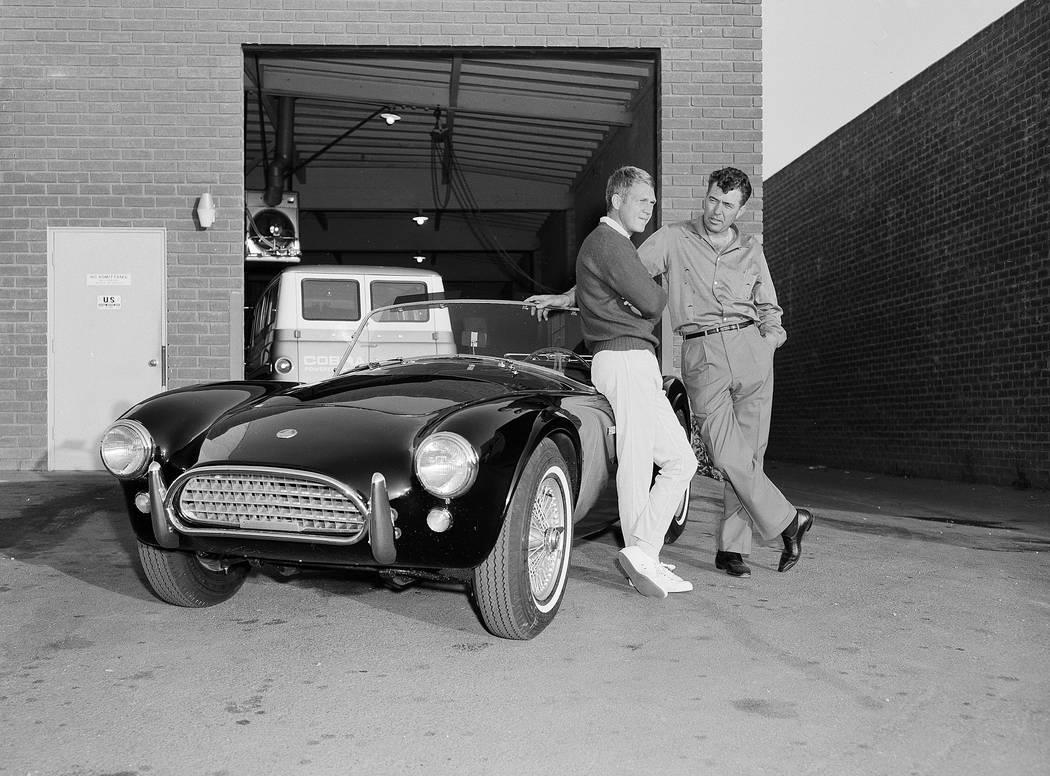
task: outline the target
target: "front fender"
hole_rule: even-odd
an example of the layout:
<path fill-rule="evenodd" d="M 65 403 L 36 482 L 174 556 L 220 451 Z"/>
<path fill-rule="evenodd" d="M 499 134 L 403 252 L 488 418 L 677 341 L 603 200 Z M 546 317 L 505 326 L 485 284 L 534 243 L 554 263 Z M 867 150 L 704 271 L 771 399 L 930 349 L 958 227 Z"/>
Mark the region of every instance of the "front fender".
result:
<path fill-rule="evenodd" d="M 479 473 L 472 490 L 449 503 L 456 525 L 457 547 L 460 558 L 456 565 L 476 566 L 489 555 L 497 540 L 512 497 L 528 460 L 542 439 L 553 436 L 565 455 L 574 489 L 578 489 L 581 477 L 579 421 L 556 402 L 529 396 L 497 405 L 487 404 L 465 409 L 446 418 L 422 434 L 421 438 L 434 431 L 452 431 L 469 440 L 479 452 Z M 427 494 L 426 499 L 436 504 L 441 501 Z"/>
<path fill-rule="evenodd" d="M 143 424 L 153 438 L 156 445 L 155 460 L 160 464 L 163 480 L 168 484 L 196 462 L 205 433 L 216 420 L 228 411 L 290 389 L 289 384 L 270 381 L 230 381 L 174 389 L 148 398 L 133 406 L 122 415 L 120 419 L 133 419 Z M 136 508 L 134 501 L 137 494 L 148 493 L 147 479 L 145 475 L 137 479 L 120 482 L 132 527 L 138 538 L 147 543 L 158 544 L 149 517 Z"/>
<path fill-rule="evenodd" d="M 165 471 L 165 479 L 170 482 L 172 471 L 180 473 L 196 462 L 204 433 L 226 412 L 291 389 L 296 385 L 272 381 L 229 381 L 175 389 L 149 398 L 132 407 L 121 417 L 136 420 L 144 425 L 153 437 L 157 447 L 157 460 Z"/>

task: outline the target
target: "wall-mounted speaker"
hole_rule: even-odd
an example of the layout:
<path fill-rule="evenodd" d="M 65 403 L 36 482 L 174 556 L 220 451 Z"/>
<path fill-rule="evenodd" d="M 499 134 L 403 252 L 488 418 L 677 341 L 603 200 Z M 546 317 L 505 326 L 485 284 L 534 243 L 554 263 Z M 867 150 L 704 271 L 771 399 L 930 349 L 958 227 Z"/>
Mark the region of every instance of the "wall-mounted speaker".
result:
<path fill-rule="evenodd" d="M 299 212 L 298 197 L 295 192 L 284 192 L 281 202 L 272 206 L 265 204 L 263 191 L 245 191 L 245 257 L 246 261 L 299 262 L 301 258 L 299 235 Z"/>

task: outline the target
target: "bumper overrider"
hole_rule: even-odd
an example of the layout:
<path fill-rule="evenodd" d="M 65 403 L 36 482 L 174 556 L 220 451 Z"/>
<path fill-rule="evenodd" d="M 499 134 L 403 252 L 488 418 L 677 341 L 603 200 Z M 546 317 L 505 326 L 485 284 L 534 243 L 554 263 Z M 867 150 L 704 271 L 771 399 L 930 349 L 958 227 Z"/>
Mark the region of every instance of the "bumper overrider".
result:
<path fill-rule="evenodd" d="M 396 562 L 395 528 L 396 514 L 390 505 L 385 476 L 377 472 L 372 476 L 368 503 L 353 489 L 325 475 L 272 467 L 201 466 L 179 475 L 168 487 L 163 484 L 160 464 L 154 461 L 147 470 L 149 510 L 154 536 L 161 547 L 178 548 L 180 535 L 292 541 L 349 546 L 367 538 L 373 559 L 382 566 Z"/>

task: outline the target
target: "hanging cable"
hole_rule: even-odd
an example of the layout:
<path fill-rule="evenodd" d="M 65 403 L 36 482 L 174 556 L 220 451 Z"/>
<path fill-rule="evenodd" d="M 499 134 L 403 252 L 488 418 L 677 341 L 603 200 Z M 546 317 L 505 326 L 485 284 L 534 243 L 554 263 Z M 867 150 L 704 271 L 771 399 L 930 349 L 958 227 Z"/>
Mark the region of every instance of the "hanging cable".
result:
<path fill-rule="evenodd" d="M 555 289 L 541 283 L 518 266 L 517 260 L 505 251 L 485 220 L 480 207 L 456 159 L 451 134 L 447 128 L 441 126 L 441 111 L 439 107 L 435 112 L 435 124 L 431 132 L 431 183 L 432 195 L 435 206 L 435 229 L 439 229 L 442 214 L 454 193 L 461 207 L 466 225 L 480 246 L 492 253 L 509 274 L 527 282 L 536 292 L 557 293 Z M 441 183 L 437 182 L 439 168 L 441 172 Z M 440 192 L 440 186 L 444 186 L 444 192 Z"/>
<path fill-rule="evenodd" d="M 431 183 L 432 196 L 435 210 L 435 230 L 439 229 L 442 215 L 447 206 L 451 196 L 451 185 L 447 174 L 448 166 L 447 155 L 451 148 L 451 142 L 448 130 L 441 127 L 441 109 L 437 108 L 434 112 L 435 118 L 435 127 L 430 131 Z M 441 182 L 444 187 L 444 193 L 439 195 L 438 169 L 442 169 Z"/>
<path fill-rule="evenodd" d="M 463 173 L 458 164 L 453 150 L 450 145 L 447 150 L 447 163 L 451 174 L 452 188 L 464 212 L 467 226 L 481 245 L 493 253 L 507 271 L 527 281 L 535 291 L 547 293 L 559 293 L 554 289 L 541 283 L 525 271 L 518 265 L 517 260 L 503 249 L 497 237 L 490 229 Z"/>
<path fill-rule="evenodd" d="M 297 165 L 289 171 L 289 175 L 296 173 L 354 132 L 384 111 L 389 109 L 385 106 L 375 110 L 366 117 L 362 119 L 355 125 L 327 144 L 308 158 Z"/>
<path fill-rule="evenodd" d="M 263 104 L 263 87 L 262 82 L 259 56 L 255 55 L 255 62 L 257 90 L 257 102 L 259 121 L 260 141 L 263 157 L 263 170 L 268 169 L 269 165 L 267 141 L 265 127 L 265 120 Z"/>

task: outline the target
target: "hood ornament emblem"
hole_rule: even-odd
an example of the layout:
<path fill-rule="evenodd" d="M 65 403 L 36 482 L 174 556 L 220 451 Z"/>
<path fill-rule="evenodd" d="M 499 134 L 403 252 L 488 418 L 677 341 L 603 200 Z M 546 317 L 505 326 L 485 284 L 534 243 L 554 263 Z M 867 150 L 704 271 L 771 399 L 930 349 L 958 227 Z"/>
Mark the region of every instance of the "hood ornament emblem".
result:
<path fill-rule="evenodd" d="M 276 438 L 283 439 L 289 439 L 295 437 L 298 433 L 297 429 L 291 428 L 279 430 L 276 434 Z"/>

